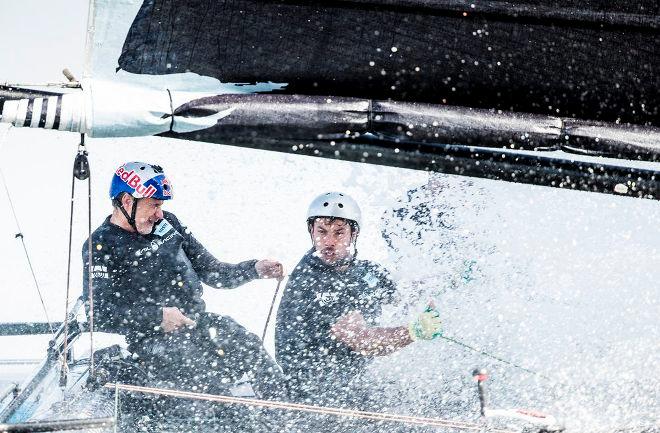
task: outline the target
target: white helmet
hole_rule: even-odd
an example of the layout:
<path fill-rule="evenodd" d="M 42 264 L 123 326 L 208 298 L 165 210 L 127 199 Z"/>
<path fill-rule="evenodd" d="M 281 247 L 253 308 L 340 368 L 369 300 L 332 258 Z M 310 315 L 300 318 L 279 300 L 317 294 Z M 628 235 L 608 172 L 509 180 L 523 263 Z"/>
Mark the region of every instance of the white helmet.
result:
<path fill-rule="evenodd" d="M 361 224 L 361 211 L 356 201 L 348 195 L 340 192 L 327 192 L 316 197 L 311 203 L 308 209 L 307 216 L 308 222 L 315 217 L 332 217 L 345 219 L 356 223 L 358 230 Z"/>

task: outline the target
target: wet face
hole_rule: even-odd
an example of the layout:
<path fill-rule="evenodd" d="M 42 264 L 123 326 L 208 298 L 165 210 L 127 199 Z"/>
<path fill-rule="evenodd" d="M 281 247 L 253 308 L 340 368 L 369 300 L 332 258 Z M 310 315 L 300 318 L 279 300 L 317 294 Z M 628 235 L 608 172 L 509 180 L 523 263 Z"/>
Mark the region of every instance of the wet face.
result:
<path fill-rule="evenodd" d="M 139 234 L 146 235 L 151 233 L 156 222 L 160 221 L 163 217 L 162 206 L 164 201 L 152 198 L 145 198 L 138 200 L 137 209 L 135 216 L 135 225 Z M 125 209 L 130 216 L 132 203 L 129 202 Z"/>
<path fill-rule="evenodd" d="M 315 249 L 321 260 L 327 264 L 333 264 L 349 257 L 351 253 L 350 248 L 352 237 L 352 231 L 350 226 L 346 220 L 340 219 L 318 218 L 314 220 L 311 233 Z"/>

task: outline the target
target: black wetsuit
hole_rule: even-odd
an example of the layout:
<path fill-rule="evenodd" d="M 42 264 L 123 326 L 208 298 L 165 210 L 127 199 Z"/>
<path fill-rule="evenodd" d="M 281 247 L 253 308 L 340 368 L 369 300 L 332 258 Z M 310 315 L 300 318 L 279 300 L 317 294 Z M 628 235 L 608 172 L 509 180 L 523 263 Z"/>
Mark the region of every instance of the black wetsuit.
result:
<path fill-rule="evenodd" d="M 163 220 L 157 224 L 152 234 L 142 235 L 127 231 L 111 223 L 109 216 L 92 235 L 92 273 L 95 325 L 96 329 L 125 335 L 131 352 L 137 355 L 157 379 L 178 388 L 193 389 L 203 392 L 226 393 L 229 386 L 245 374 L 254 379 L 253 387 L 262 397 L 282 397 L 281 374 L 277 366 L 264 350 L 260 339 L 230 318 L 206 312 L 205 304 L 201 297 L 203 290 L 202 283 L 219 288 L 233 288 L 259 277 L 255 268 L 256 259 L 234 265 L 220 262 L 201 245 L 173 214 L 165 212 Z M 188 317 L 198 322 L 196 327 L 165 333 L 161 330 L 162 307 L 177 307 Z M 83 247 L 84 277 L 84 299 L 88 298 L 88 250 L 86 242 Z"/>
<path fill-rule="evenodd" d="M 332 337 L 329 329 L 339 318 L 352 311 L 358 310 L 371 325 L 381 313 L 381 305 L 391 302 L 395 289 L 394 285 L 383 268 L 369 261 L 355 260 L 343 271 L 323 263 L 311 250 L 301 260 L 293 271 L 286 287 L 278 310 L 275 336 L 276 358 L 286 375 L 291 378 L 293 390 L 299 399 L 335 405 L 360 405 L 358 393 L 352 386 L 351 381 L 362 373 L 371 358 L 353 351 L 344 344 Z"/>

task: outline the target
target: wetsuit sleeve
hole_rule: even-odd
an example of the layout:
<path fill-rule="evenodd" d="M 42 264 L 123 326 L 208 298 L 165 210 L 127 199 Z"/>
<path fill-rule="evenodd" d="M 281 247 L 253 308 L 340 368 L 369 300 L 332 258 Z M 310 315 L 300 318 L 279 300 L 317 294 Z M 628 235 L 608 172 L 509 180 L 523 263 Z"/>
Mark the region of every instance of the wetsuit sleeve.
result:
<path fill-rule="evenodd" d="M 255 267 L 257 260 L 250 260 L 241 262 L 237 264 L 231 264 L 222 262 L 217 259 L 183 226 L 181 233 L 184 238 L 183 248 L 195 271 L 204 283 L 212 287 L 221 288 L 234 288 L 258 278 L 258 274 Z"/>
<path fill-rule="evenodd" d="M 162 321 L 162 310 L 160 306 L 146 302 L 139 302 L 127 296 L 120 286 L 120 277 L 121 273 L 109 248 L 99 243 L 93 243 L 92 266 L 92 287 L 93 293 L 95 330 L 124 334 L 146 334 L 154 331 Z M 89 255 L 87 243 L 85 242 L 82 253 L 83 263 L 83 295 L 87 313 L 89 318 Z"/>

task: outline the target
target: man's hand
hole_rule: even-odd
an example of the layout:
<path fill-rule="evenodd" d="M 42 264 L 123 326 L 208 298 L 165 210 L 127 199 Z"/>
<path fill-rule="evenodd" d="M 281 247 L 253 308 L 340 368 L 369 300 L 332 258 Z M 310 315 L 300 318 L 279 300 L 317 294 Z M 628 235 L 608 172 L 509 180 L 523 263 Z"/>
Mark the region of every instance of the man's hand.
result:
<path fill-rule="evenodd" d="M 408 329 L 410 336 L 413 340 L 421 339 L 426 340 L 432 340 L 442 335 L 442 323 L 439 317 L 439 312 L 435 308 L 435 306 L 431 304 L 421 313 L 419 315 L 416 320 L 412 321 L 409 325 Z"/>
<path fill-rule="evenodd" d="M 196 323 L 194 320 L 190 319 L 183 314 L 177 307 L 162 307 L 163 314 L 163 318 L 161 323 L 161 327 L 165 333 L 173 332 L 185 326 L 190 327 L 195 327 Z"/>
<path fill-rule="evenodd" d="M 284 276 L 283 266 L 280 262 L 272 260 L 265 259 L 257 262 L 255 265 L 256 270 L 260 278 L 275 278 L 279 280 L 282 280 Z"/>

